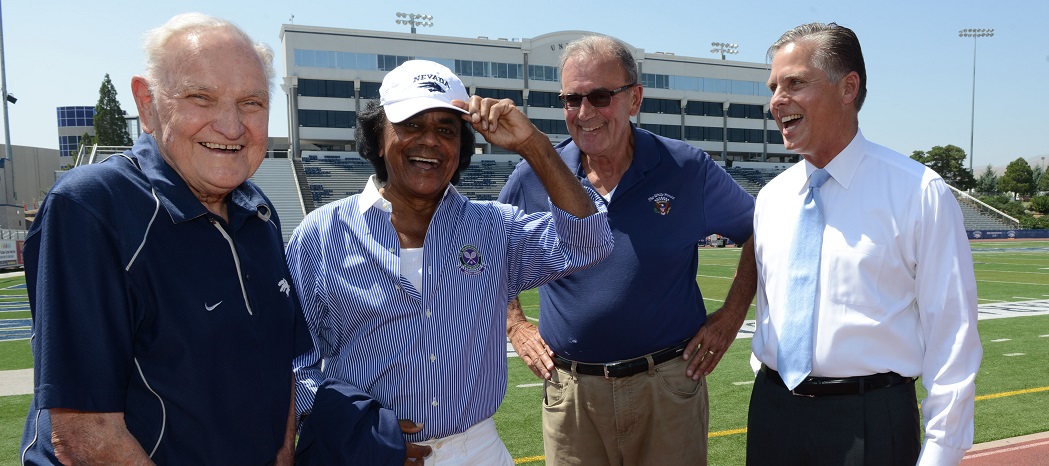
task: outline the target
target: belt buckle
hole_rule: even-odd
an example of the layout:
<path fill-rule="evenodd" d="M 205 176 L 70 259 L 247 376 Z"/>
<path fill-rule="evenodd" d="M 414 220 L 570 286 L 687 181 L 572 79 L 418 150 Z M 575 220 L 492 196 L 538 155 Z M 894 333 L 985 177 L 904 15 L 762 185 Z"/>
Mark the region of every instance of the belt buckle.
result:
<path fill-rule="evenodd" d="M 610 375 L 609 370 L 610 368 L 614 368 L 622 365 L 625 361 L 618 361 L 612 363 L 602 364 L 603 372 L 605 379 L 612 379 L 617 377 Z"/>

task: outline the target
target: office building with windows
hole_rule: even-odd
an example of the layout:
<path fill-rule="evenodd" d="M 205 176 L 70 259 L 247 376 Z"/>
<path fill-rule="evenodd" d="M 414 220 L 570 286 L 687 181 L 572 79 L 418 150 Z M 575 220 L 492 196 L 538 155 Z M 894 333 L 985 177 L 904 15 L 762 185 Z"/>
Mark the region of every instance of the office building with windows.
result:
<path fill-rule="evenodd" d="M 385 74 L 408 59 L 427 59 L 442 63 L 454 71 L 463 81 L 472 95 L 512 99 L 555 144 L 569 137 L 560 102 L 560 54 L 567 43 L 589 33 L 584 31 L 560 31 L 529 39 L 447 37 L 417 34 L 330 28 L 285 24 L 280 32 L 286 60 L 282 87 L 288 95 L 289 135 L 293 155 L 305 150 L 355 151 L 354 134 L 357 113 L 369 99 L 378 99 L 378 91 Z M 793 163 L 798 156 L 787 151 L 768 107 L 770 94 L 765 84 L 770 74 L 767 64 L 683 56 L 634 48 L 644 91 L 641 110 L 634 123 L 657 134 L 682 140 L 699 147 L 720 161 Z M 499 153 L 499 149 L 478 138 L 477 153 Z"/>
<path fill-rule="evenodd" d="M 83 134 L 94 135 L 93 119 L 95 112 L 95 106 L 65 106 L 57 108 L 59 147 L 59 153 L 64 156 L 74 155 L 78 151 Z"/>
<path fill-rule="evenodd" d="M 95 106 L 65 106 L 57 108 L 59 147 L 59 153 L 63 156 L 75 155 L 79 149 L 82 138 L 84 134 L 95 136 L 94 124 Z M 138 116 L 128 116 L 125 110 L 124 115 L 132 142 L 140 136 L 142 131 Z"/>

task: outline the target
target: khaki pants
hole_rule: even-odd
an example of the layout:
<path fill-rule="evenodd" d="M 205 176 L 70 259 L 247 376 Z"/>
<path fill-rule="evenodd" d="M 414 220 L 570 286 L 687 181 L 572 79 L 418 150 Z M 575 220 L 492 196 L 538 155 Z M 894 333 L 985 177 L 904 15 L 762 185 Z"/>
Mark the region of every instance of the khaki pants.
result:
<path fill-rule="evenodd" d="M 695 381 L 685 375 L 687 361 L 675 358 L 636 375 L 615 379 L 579 374 L 558 368 L 544 385 L 543 424 L 546 460 L 548 465 L 707 465 L 708 395 L 705 378 Z"/>

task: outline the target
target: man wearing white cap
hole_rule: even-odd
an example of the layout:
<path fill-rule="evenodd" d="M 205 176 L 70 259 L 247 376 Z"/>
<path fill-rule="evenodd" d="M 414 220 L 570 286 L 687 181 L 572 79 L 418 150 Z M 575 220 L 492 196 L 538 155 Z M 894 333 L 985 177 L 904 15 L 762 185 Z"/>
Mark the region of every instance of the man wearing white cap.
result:
<path fill-rule="evenodd" d="M 514 464 L 490 419 L 503 399 L 507 383 L 506 346 L 506 305 L 523 290 L 539 286 L 595 264 L 611 253 L 612 239 L 604 208 L 595 207 L 596 193 L 586 191 L 559 158 L 547 139 L 510 101 L 469 97 L 461 81 L 446 67 L 433 62 L 412 59 L 387 74 L 380 89 L 380 103 L 370 102 L 357 118 L 356 138 L 360 154 L 376 168 L 363 192 L 314 210 L 297 228 L 288 245 L 288 263 L 316 347 L 296 360 L 296 407 L 301 415 L 311 412 L 317 390 L 326 379 L 337 379 L 361 390 L 405 422 L 391 434 L 404 437 L 396 446 L 376 441 L 375 448 L 390 450 L 408 463 L 425 464 Z M 453 188 L 474 152 L 473 127 L 493 144 L 521 154 L 535 168 L 550 194 L 551 212 L 527 215 L 511 205 L 470 201 Z"/>

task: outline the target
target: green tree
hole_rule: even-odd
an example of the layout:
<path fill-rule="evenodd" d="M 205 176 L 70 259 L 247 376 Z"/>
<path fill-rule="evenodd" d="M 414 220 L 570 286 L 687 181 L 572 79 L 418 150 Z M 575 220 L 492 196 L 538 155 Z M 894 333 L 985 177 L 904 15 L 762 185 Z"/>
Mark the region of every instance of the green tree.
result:
<path fill-rule="evenodd" d="M 1002 192 L 1011 192 L 1017 195 L 1029 195 L 1033 193 L 1035 188 L 1032 177 L 1033 173 L 1029 164 L 1025 159 L 1021 157 L 1008 164 L 1005 173 L 998 179 L 998 189 Z"/>
<path fill-rule="evenodd" d="M 1049 214 L 1049 196 L 1036 196 L 1032 198 L 1030 205 L 1031 210 L 1043 214 Z"/>
<path fill-rule="evenodd" d="M 1000 211 L 1017 218 L 1025 214 L 1025 210 L 1022 203 L 1002 194 L 997 195 L 989 196 L 979 198 L 979 200 Z"/>
<path fill-rule="evenodd" d="M 950 185 L 962 190 L 966 190 L 974 187 L 976 182 L 971 171 L 965 168 L 964 164 L 966 157 L 964 150 L 953 145 L 935 146 L 927 152 L 919 151 L 913 151 L 911 158 L 927 166 L 936 172 Z"/>
<path fill-rule="evenodd" d="M 1049 192 L 1049 177 L 1043 171 L 1043 174 L 1038 181 L 1037 190 L 1041 192 Z"/>
<path fill-rule="evenodd" d="M 987 195 L 998 193 L 997 185 L 998 177 L 995 173 L 992 166 L 988 163 L 986 169 L 976 181 L 974 190 L 979 193 Z"/>
<path fill-rule="evenodd" d="M 1040 182 L 1044 175 L 1043 167 L 1040 165 L 1035 165 L 1032 170 L 1032 184 L 1034 187 L 1035 195 L 1040 190 L 1038 187 Z"/>
<path fill-rule="evenodd" d="M 95 113 L 93 123 L 95 131 L 94 143 L 103 146 L 127 146 L 132 144 L 123 111 L 117 98 L 117 92 L 111 81 L 110 77 L 107 72 L 99 91 L 99 99 L 95 109 Z"/>

